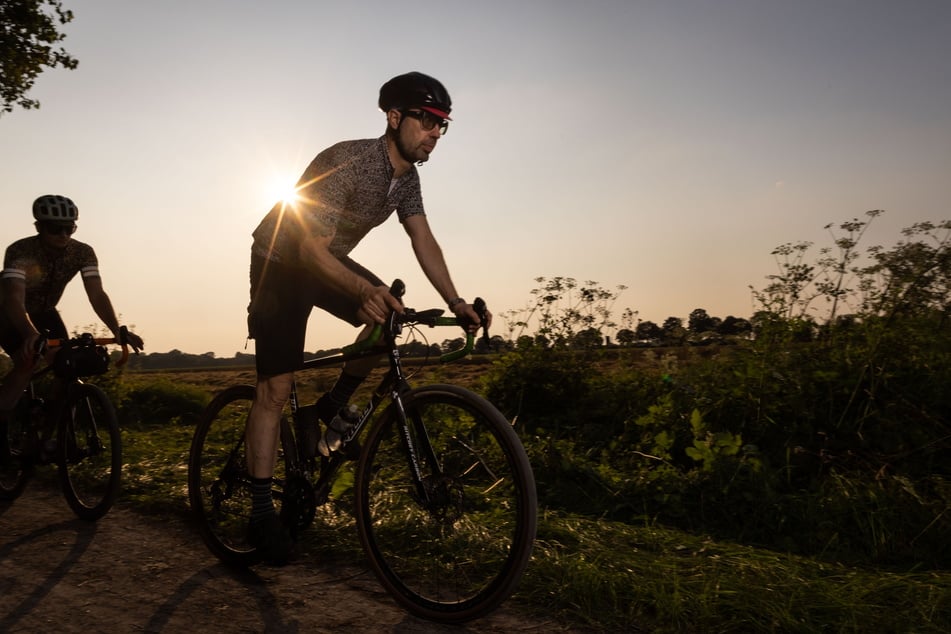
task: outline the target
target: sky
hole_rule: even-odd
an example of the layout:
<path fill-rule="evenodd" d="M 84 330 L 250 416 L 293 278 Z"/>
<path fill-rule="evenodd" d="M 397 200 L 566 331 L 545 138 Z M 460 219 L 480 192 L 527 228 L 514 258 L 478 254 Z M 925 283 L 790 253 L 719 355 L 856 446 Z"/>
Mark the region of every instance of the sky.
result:
<path fill-rule="evenodd" d="M 147 352 L 179 351 L 228 357 L 254 348 L 245 341 L 249 253 L 253 228 L 319 151 L 340 140 L 380 137 L 386 125 L 376 103 L 380 84 L 395 75 L 415 69 L 440 78 L 453 97 L 453 122 L 420 174 L 428 217 L 463 297 L 484 296 L 496 316 L 526 307 L 538 277 L 570 277 L 611 289 L 626 286 L 613 308 L 617 317 L 625 307 L 656 323 L 703 308 L 712 316 L 750 317 L 755 309 L 749 287 L 763 288 L 776 267 L 770 251 L 783 243 L 804 241 L 831 244 L 826 225 L 864 217 L 866 210 L 885 209 L 866 234 L 866 244 L 893 245 L 913 222 L 951 219 L 951 3 L 941 0 L 587 0 L 456 1 L 422 3 L 217 0 L 63 0 L 76 18 L 65 27 L 64 48 L 80 61 L 77 70 L 45 70 L 29 93 L 42 108 L 0 115 L 0 243 L 33 234 L 31 203 L 39 194 L 69 195 L 81 209 L 77 238 L 97 249 L 104 285 L 123 321 L 145 338 Z M 442 305 L 412 256 L 408 239 L 395 217 L 370 234 L 351 255 L 386 281 L 398 277 L 407 283 L 406 304 L 420 309 Z M 316 310 L 309 323 L 308 351 L 349 343 L 357 331 Z M 58 307 L 70 329 L 98 323 L 76 278 Z M 504 334 L 504 321 L 498 316 L 494 332 Z M 433 333 L 434 343 L 456 335 Z"/>

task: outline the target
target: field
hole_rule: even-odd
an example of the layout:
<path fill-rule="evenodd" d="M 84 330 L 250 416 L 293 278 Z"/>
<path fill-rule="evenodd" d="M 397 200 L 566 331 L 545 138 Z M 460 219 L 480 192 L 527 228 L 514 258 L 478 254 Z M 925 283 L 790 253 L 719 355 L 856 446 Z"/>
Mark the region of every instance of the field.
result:
<path fill-rule="evenodd" d="M 231 385 L 242 384 L 254 385 L 255 379 L 254 368 L 199 368 L 200 369 L 142 371 L 126 373 L 125 378 L 131 385 L 138 385 L 151 382 L 164 382 L 195 387 L 208 392 L 209 396 Z M 411 385 L 441 382 L 456 384 L 474 389 L 490 360 L 484 356 L 444 365 L 415 363 L 411 360 L 404 360 L 403 366 Z M 304 371 L 297 375 L 297 388 L 304 403 L 332 386 L 340 372 L 340 367 Z M 374 378 L 383 375 L 384 367 L 371 376 L 358 394 L 362 394 L 375 384 Z"/>
<path fill-rule="evenodd" d="M 590 505 L 605 494 L 594 471 L 573 469 L 571 461 L 582 453 L 563 453 L 564 448 L 539 431 L 523 437 L 533 459 L 540 496 L 557 503 L 540 508 L 539 533 L 533 560 L 511 604 L 526 613 L 601 631 L 824 631 L 863 632 L 884 627 L 884 631 L 941 632 L 951 626 L 951 577 L 943 572 L 808 555 L 715 537 L 706 532 L 672 527 L 649 517 L 635 523 L 612 521 L 587 512 L 579 515 L 569 509 L 587 499 Z M 128 454 L 123 505 L 148 514 L 187 514 L 185 464 L 194 418 L 213 393 L 235 383 L 254 383 L 252 368 L 127 373 L 123 380 L 127 390 L 156 394 L 144 400 L 152 423 L 131 424 L 123 439 Z M 679 348 L 612 351 L 600 357 L 584 374 L 605 376 L 632 368 L 657 371 L 686 361 L 731 354 L 728 350 Z M 487 357 L 442 366 L 407 364 L 411 384 L 456 383 L 483 393 L 482 377 L 493 370 Z M 308 540 L 315 543 L 323 560 L 330 554 L 353 562 L 363 558 L 351 532 L 324 523 L 310 528 Z M 337 368 L 300 374 L 298 387 L 304 404 L 331 386 L 338 372 Z M 562 469 L 572 481 L 564 496 L 545 482 Z M 553 401 L 573 385 L 555 380 L 545 398 Z M 188 392 L 188 401 L 171 405 L 172 398 Z M 333 512 L 347 516 L 348 506 L 335 505 Z"/>

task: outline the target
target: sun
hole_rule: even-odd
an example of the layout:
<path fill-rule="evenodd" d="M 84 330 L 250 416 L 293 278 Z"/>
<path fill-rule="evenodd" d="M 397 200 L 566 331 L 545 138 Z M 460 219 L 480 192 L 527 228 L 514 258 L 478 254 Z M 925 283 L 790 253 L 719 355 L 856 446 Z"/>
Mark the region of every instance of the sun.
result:
<path fill-rule="evenodd" d="M 266 185 L 265 189 L 268 199 L 272 204 L 281 203 L 292 205 L 298 202 L 300 199 L 294 178 L 285 176 L 273 176 Z"/>

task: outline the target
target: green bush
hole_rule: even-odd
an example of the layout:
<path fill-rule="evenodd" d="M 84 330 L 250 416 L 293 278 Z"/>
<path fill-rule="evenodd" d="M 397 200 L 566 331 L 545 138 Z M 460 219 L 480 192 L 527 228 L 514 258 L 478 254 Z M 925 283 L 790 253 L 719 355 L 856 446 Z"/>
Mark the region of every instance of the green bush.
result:
<path fill-rule="evenodd" d="M 808 244 L 777 248 L 780 272 L 764 291 L 753 293 L 765 308 L 753 318 L 754 340 L 693 355 L 669 354 L 654 366 L 602 362 L 601 352 L 583 346 L 547 345 L 539 335 L 501 358 L 486 377 L 485 394 L 518 422 L 536 471 L 541 502 L 550 508 L 631 522 L 658 521 L 700 533 L 794 551 L 900 565 L 948 566 L 951 554 L 942 536 L 951 533 L 951 324 L 951 223 L 920 223 L 903 232 L 908 239 L 889 250 L 871 247 L 866 264 L 859 265 L 856 245 L 869 222 L 854 221 L 840 226 L 847 234 L 836 239 L 839 256 L 826 249 L 814 266 L 804 263 Z M 823 299 L 830 309 L 822 324 L 812 319 L 812 304 Z M 559 305 L 559 297 L 549 284 L 544 295 L 546 308 Z M 547 323 L 559 323 L 557 312 L 548 312 Z M 856 308 L 855 314 L 842 315 L 845 306 Z"/>
<path fill-rule="evenodd" d="M 177 423 L 191 424 L 209 402 L 209 394 L 199 387 L 185 384 L 178 384 L 164 379 L 146 382 L 132 386 L 125 385 L 121 399 L 116 402 L 120 422 L 123 426 L 130 425 L 144 426 Z"/>

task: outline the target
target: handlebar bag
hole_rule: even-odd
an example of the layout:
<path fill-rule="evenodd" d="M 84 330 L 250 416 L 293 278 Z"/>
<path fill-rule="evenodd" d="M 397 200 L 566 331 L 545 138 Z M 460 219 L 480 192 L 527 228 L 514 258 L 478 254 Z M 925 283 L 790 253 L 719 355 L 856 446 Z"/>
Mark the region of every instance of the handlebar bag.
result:
<path fill-rule="evenodd" d="M 68 379 L 105 374 L 109 368 L 109 355 L 104 347 L 90 344 L 71 342 L 58 351 L 54 360 L 54 374 L 59 377 Z"/>

